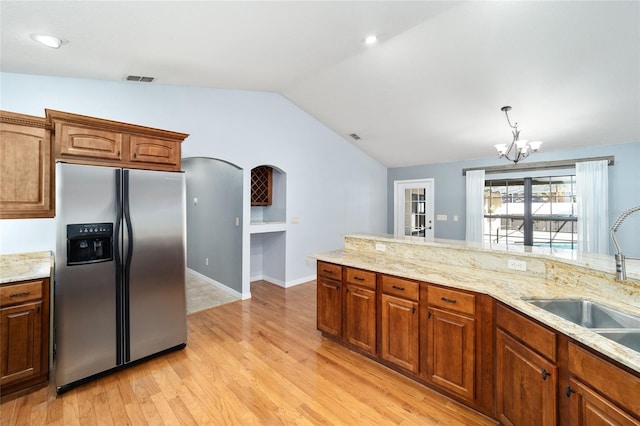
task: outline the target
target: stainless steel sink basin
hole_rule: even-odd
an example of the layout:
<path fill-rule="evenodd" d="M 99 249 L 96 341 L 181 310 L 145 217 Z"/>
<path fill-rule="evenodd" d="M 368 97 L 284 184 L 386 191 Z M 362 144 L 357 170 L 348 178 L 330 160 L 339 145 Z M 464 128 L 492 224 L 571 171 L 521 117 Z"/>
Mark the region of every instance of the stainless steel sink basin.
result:
<path fill-rule="evenodd" d="M 621 312 L 614 309 L 592 301 L 581 299 L 554 299 L 546 300 L 536 299 L 534 300 L 526 300 L 530 303 L 581 326 L 592 329 L 640 329 L 640 317 Z"/>
<path fill-rule="evenodd" d="M 597 333 L 601 335 L 620 344 L 630 348 L 640 353 L 640 330 L 635 331 L 625 330 L 607 330 L 603 331 Z"/>
<path fill-rule="evenodd" d="M 640 316 L 631 315 L 593 301 L 581 299 L 529 299 L 528 302 L 560 317 L 591 330 L 609 339 L 634 350 L 640 352 Z"/>

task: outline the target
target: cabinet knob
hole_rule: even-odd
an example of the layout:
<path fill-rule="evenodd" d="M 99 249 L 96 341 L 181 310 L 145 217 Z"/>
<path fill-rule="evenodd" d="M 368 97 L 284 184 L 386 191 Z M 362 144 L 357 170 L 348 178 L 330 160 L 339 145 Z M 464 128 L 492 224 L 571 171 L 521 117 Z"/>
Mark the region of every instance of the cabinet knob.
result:
<path fill-rule="evenodd" d="M 134 159 L 137 158 L 137 152 L 134 152 L 134 156 L 133 154 Z"/>
<path fill-rule="evenodd" d="M 570 397 L 572 393 L 576 393 L 576 390 L 572 389 L 570 386 L 566 386 L 565 390 L 565 394 L 567 398 L 571 398 Z"/>
<path fill-rule="evenodd" d="M 547 372 L 546 369 L 543 369 L 541 372 L 542 379 L 545 380 L 547 379 L 547 377 L 551 376 L 551 373 Z"/>

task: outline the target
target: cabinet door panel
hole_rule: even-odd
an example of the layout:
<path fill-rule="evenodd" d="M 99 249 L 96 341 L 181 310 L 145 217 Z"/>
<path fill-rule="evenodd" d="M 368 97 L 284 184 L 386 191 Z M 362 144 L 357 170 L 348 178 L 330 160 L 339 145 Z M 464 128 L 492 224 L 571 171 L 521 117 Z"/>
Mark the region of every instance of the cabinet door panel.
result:
<path fill-rule="evenodd" d="M 0 385 L 5 385 L 27 377 L 39 375 L 41 369 L 42 311 L 42 301 L 0 309 L 1 326 L 0 349 Z"/>
<path fill-rule="evenodd" d="M 605 425 L 636 426 L 640 425 L 640 421 L 636 420 L 630 415 L 594 391 L 586 385 L 572 378 L 569 383 L 574 393 L 570 395 L 570 420 L 572 426 L 594 426 Z"/>
<path fill-rule="evenodd" d="M 62 123 L 58 123 L 55 130 L 56 136 L 56 145 L 59 150 L 58 156 L 63 159 L 67 157 L 79 157 L 110 160 L 120 160 L 123 158 L 122 147 L 123 134 L 118 132 L 81 127 Z"/>
<path fill-rule="evenodd" d="M 396 297 L 382 294 L 382 311 L 381 356 L 383 359 L 414 373 L 418 372 L 419 347 L 418 338 L 418 303 Z"/>
<path fill-rule="evenodd" d="M 172 141 L 167 141 L 135 135 L 130 135 L 130 148 L 131 162 L 140 162 L 156 164 L 171 165 L 178 165 L 180 158 L 180 144 Z"/>
<path fill-rule="evenodd" d="M 470 400 L 474 400 L 475 392 L 474 382 L 475 372 L 475 320 L 465 316 L 430 308 L 427 317 L 428 336 L 427 373 L 428 379 L 434 383 L 458 394 Z"/>
<path fill-rule="evenodd" d="M 341 337 L 342 319 L 342 310 L 341 283 L 338 281 L 329 280 L 319 277 L 317 280 L 317 326 L 319 330 L 335 337 Z"/>
<path fill-rule="evenodd" d="M 557 424 L 557 367 L 552 363 L 517 341 L 498 328 L 496 335 L 496 351 L 497 361 L 496 382 L 497 412 L 498 420 L 507 425 L 551 426 Z"/>
<path fill-rule="evenodd" d="M 345 316 L 346 326 L 346 339 L 349 343 L 362 349 L 372 354 L 376 354 L 376 314 L 375 291 L 357 286 L 346 284 L 346 312 Z"/>
<path fill-rule="evenodd" d="M 38 125 L 41 127 L 29 127 L 30 119 L 23 120 L 25 124 L 14 124 L 0 121 L 0 218 L 38 218 L 54 216 L 53 168 L 52 146 L 49 130 L 44 128 L 44 124 L 37 122 L 38 118 L 34 117 L 34 126 Z M 0 120 L 8 120 L 12 119 L 18 121 L 23 117 L 29 117 L 2 111 Z"/>

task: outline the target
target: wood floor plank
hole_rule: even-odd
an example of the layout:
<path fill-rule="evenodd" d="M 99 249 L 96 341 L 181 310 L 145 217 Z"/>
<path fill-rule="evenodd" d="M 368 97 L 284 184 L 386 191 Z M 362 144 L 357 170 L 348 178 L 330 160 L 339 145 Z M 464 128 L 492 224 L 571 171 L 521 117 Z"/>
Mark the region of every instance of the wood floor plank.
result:
<path fill-rule="evenodd" d="M 316 285 L 312 282 L 285 289 L 264 282 L 252 283 L 252 299 L 235 302 L 192 314 L 188 318 L 188 342 L 186 348 L 147 361 L 72 389 L 61 395 L 56 395 L 53 379 L 47 388 L 3 402 L 0 406 L 0 424 L 5 425 L 143 425 L 347 425 L 358 424 L 445 425 L 491 425 L 495 423 L 417 383 L 322 336 L 316 329 Z"/>

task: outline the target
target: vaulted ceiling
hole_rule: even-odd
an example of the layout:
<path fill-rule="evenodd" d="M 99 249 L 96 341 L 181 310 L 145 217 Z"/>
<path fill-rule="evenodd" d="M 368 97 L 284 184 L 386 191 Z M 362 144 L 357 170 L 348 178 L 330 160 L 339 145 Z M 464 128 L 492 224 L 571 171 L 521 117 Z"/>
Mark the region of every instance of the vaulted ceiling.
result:
<path fill-rule="evenodd" d="M 512 105 L 511 119 L 519 123 L 522 139 L 544 140 L 543 151 L 640 141 L 640 2 L 636 1 L 331 1 L 100 1 L 4 1 L 0 1 L 0 70 L 10 72 L 122 81 L 128 75 L 153 76 L 153 83 L 278 92 L 388 167 L 443 162 L 494 156 L 493 144 L 511 142 L 511 133 L 500 107 Z M 28 36 L 32 33 L 49 33 L 69 41 L 57 50 L 38 45 Z M 371 33 L 380 38 L 376 45 L 366 45 L 362 40 Z M 357 142 L 351 138 L 352 132 L 362 137 Z"/>

